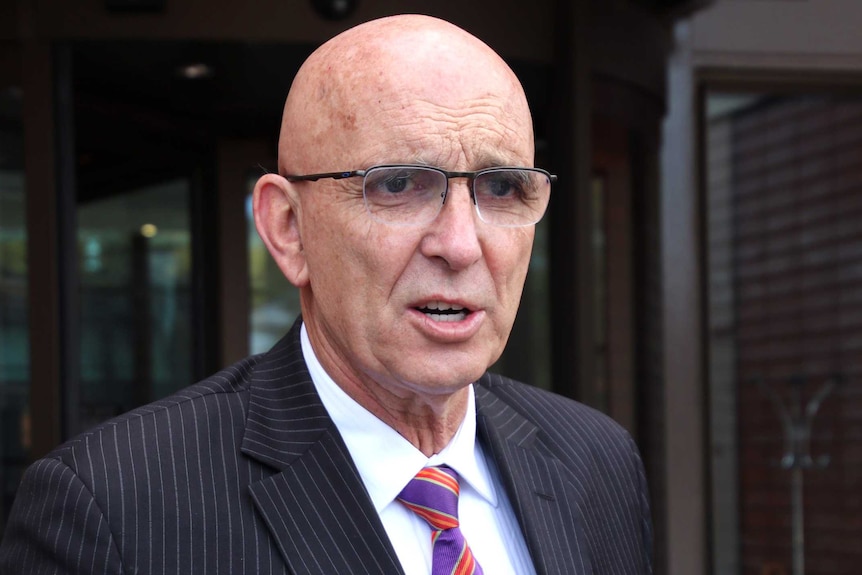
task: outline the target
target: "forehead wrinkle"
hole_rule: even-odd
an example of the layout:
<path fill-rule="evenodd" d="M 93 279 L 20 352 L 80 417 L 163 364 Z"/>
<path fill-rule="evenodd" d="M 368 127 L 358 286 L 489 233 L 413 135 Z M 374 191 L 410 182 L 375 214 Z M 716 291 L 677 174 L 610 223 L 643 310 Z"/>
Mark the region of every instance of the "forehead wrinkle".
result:
<path fill-rule="evenodd" d="M 502 133 L 479 126 L 468 134 L 459 130 L 442 130 L 437 134 L 430 134 L 422 131 L 410 130 L 377 146 L 372 146 L 359 160 L 358 165 L 365 167 L 373 165 L 399 163 L 425 165 L 454 170 L 469 170 L 508 165 L 522 165 L 533 162 L 531 155 L 514 149 L 506 144 L 507 140 Z M 393 148 L 392 142 L 397 142 L 397 147 Z M 488 132 L 487 136 L 481 133 Z"/>
<path fill-rule="evenodd" d="M 473 148 L 490 144 L 500 151 L 506 150 L 519 156 L 526 154 L 532 159 L 533 147 L 532 120 L 526 105 L 520 112 L 509 105 L 510 99 L 490 95 L 458 103 L 458 106 L 447 106 L 437 103 L 418 100 L 416 104 L 420 111 L 419 116 L 424 111 L 429 120 L 444 128 L 450 136 L 455 137 L 462 142 L 467 153 L 473 152 Z M 467 142 L 468 138 L 473 138 L 473 142 Z"/>
<path fill-rule="evenodd" d="M 384 158 L 388 161 L 405 161 L 416 158 L 422 163 L 434 164 L 430 160 L 447 158 L 451 161 L 453 155 L 462 156 L 468 165 L 477 168 L 528 162 L 532 162 L 533 149 L 531 120 L 527 116 L 520 121 L 506 110 L 502 112 L 497 102 L 489 99 L 470 106 L 456 107 L 443 106 L 429 101 L 415 100 L 405 109 L 395 105 L 379 108 L 367 118 L 369 131 L 379 124 L 385 126 L 391 135 L 372 149 L 369 159 L 373 161 L 382 159 L 373 154 L 391 149 L 391 142 L 399 142 L 399 158 Z"/>

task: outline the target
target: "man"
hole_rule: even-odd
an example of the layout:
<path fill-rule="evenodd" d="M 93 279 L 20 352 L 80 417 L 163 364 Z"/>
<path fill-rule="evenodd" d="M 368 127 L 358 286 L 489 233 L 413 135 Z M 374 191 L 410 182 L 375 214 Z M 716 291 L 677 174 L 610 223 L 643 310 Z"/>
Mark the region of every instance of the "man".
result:
<path fill-rule="evenodd" d="M 258 231 L 285 276 L 301 290 L 302 319 L 269 353 L 248 359 L 172 397 L 113 420 L 66 444 L 30 468 L 22 484 L 0 555 L 3 572 L 146 573 L 436 574 L 444 572 L 499 574 L 640 574 L 650 572 L 650 527 L 642 466 L 630 437 L 609 419 L 579 404 L 484 371 L 500 356 L 513 324 L 528 266 L 535 225 L 546 209 L 553 176 L 533 167 L 533 126 L 523 90 L 512 71 L 491 49 L 453 24 L 415 14 L 372 21 L 341 34 L 318 49 L 299 70 L 285 105 L 279 145 L 279 174 L 267 174 L 255 185 L 254 208 Z"/>

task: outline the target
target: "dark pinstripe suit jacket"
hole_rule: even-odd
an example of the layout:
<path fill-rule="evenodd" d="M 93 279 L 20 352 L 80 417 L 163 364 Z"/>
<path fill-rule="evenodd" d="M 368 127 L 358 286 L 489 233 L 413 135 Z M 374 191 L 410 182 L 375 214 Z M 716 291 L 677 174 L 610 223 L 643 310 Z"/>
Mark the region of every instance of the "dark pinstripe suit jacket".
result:
<path fill-rule="evenodd" d="M 272 351 L 243 361 L 171 397 L 136 410 L 104 424 L 67 443 L 30 467 L 22 482 L 0 551 L 0 573 L 153 574 L 289 573 L 294 574 L 401 574 L 399 563 L 340 436 L 321 403 L 305 367 L 296 326 Z M 476 386 L 479 437 L 499 469 L 539 574 L 648 574 L 651 534 L 644 475 L 636 449 L 627 434 L 605 416 L 574 402 L 489 373 Z"/>

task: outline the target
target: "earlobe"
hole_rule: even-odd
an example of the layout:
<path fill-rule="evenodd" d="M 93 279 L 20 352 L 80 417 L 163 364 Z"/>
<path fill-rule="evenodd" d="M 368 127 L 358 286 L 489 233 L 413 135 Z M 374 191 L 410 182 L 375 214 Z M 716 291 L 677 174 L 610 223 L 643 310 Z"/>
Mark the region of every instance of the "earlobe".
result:
<path fill-rule="evenodd" d="M 300 202 L 289 182 L 277 174 L 266 174 L 257 181 L 253 194 L 253 209 L 256 228 L 268 250 L 287 279 L 294 285 L 301 288 L 308 284 L 308 270 L 302 243 Z"/>

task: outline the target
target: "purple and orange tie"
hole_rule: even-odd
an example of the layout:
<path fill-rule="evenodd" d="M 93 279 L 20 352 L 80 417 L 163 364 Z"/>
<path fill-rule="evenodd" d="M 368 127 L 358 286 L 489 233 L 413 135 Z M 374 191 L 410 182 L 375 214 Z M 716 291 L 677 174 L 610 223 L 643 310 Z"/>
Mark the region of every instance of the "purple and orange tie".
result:
<path fill-rule="evenodd" d="M 457 512 L 460 489 L 456 472 L 447 466 L 423 468 L 407 485 L 398 496 L 399 501 L 426 521 L 432 527 L 432 575 L 483 575 L 482 569 L 476 561 L 460 529 Z"/>

